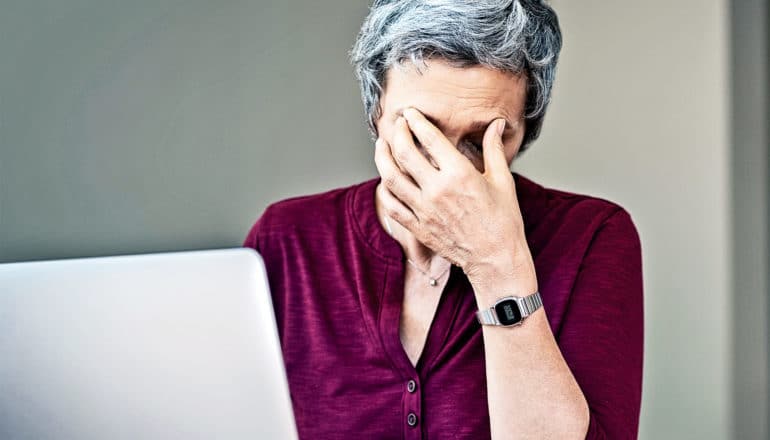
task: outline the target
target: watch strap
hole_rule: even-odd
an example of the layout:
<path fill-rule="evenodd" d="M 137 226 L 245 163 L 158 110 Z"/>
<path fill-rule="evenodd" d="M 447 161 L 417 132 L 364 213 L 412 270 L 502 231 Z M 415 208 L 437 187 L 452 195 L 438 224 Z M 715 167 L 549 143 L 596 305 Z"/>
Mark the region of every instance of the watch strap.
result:
<path fill-rule="evenodd" d="M 536 292 L 523 298 L 519 301 L 520 307 L 521 305 L 522 318 L 530 315 L 542 306 L 542 299 L 538 290 Z"/>
<path fill-rule="evenodd" d="M 499 325 L 496 317 L 496 313 L 493 307 L 477 311 L 477 318 L 480 324 L 489 325 Z"/>
<path fill-rule="evenodd" d="M 497 302 L 509 299 L 514 299 L 518 305 L 521 315 L 521 320 L 522 320 L 533 313 L 543 305 L 541 296 L 538 290 L 535 292 L 525 297 L 506 297 L 502 298 Z M 497 313 L 494 306 L 485 309 L 479 310 L 476 315 L 479 322 L 484 325 L 502 325 L 497 317 Z"/>

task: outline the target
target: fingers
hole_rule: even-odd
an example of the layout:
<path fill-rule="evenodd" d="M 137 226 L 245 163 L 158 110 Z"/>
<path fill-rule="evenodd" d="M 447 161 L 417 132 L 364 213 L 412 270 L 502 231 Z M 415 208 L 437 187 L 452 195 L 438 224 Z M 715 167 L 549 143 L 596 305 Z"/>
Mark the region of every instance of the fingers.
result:
<path fill-rule="evenodd" d="M 398 117 L 395 123 L 395 129 L 393 137 L 393 143 L 389 146 L 395 163 L 416 182 L 419 187 L 423 187 L 426 182 L 438 171 L 418 149 L 413 140 L 412 133 L 406 121 L 403 117 Z"/>
<path fill-rule="evenodd" d="M 379 185 L 378 188 L 380 199 L 386 215 L 388 216 L 400 224 L 408 230 L 414 233 L 419 225 L 419 222 L 415 214 L 404 204 L 396 197 L 392 194 L 390 190 L 383 185 Z"/>
<path fill-rule="evenodd" d="M 381 177 L 383 185 L 390 192 L 407 206 L 411 209 L 417 205 L 421 197 L 420 190 L 410 177 L 403 172 L 396 163 L 392 155 L 391 148 L 385 139 L 379 138 L 375 144 L 375 163 Z"/>
<path fill-rule="evenodd" d="M 490 179 L 497 182 L 502 182 L 510 179 L 510 169 L 504 151 L 504 145 L 502 141 L 502 134 L 506 125 L 505 119 L 498 118 L 488 125 L 483 138 L 483 148 L 484 174 Z"/>
<path fill-rule="evenodd" d="M 419 141 L 440 168 L 448 166 L 456 166 L 464 158 L 438 128 L 425 118 L 425 116 L 414 108 L 407 108 L 403 110 L 403 115 L 407 122 L 409 127 Z"/>

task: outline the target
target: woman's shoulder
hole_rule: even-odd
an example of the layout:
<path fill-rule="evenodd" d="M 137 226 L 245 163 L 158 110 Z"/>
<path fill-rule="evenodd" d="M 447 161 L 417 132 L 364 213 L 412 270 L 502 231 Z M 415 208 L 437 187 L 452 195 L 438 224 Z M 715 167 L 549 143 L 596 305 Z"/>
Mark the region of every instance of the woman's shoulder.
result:
<path fill-rule="evenodd" d="M 639 242 L 639 234 L 630 209 L 622 203 L 607 197 L 589 194 L 578 191 L 552 187 L 536 182 L 529 178 L 515 174 L 522 212 L 527 230 L 531 232 L 536 241 L 552 244 L 559 241 L 553 239 L 557 237 L 578 246 L 583 242 L 587 245 L 594 240 L 599 233 L 603 231 L 605 236 L 610 232 L 628 242 Z"/>
<path fill-rule="evenodd" d="M 568 190 L 544 185 L 518 173 L 514 174 L 521 202 L 531 208 L 533 215 L 556 215 L 561 218 L 590 217 L 594 218 L 599 217 L 608 218 L 621 212 L 630 216 L 630 211 L 619 202 L 603 196 L 594 195 L 572 190 Z"/>
<path fill-rule="evenodd" d="M 257 234 L 264 235 L 279 234 L 283 235 L 292 230 L 334 228 L 344 219 L 349 197 L 362 186 L 373 183 L 371 179 L 366 181 L 313 193 L 285 198 L 271 203 L 267 206 L 252 227 L 246 239 L 246 245 L 253 240 Z"/>
<path fill-rule="evenodd" d="M 583 207 L 591 209 L 613 209 L 622 208 L 617 202 L 603 197 L 589 194 L 573 190 L 567 190 L 546 184 L 524 175 L 518 172 L 512 172 L 517 187 L 517 191 L 520 198 L 531 199 L 539 199 L 546 202 L 547 208 L 551 208 L 555 205 L 562 205 L 566 206 L 580 204 L 584 205 Z"/>

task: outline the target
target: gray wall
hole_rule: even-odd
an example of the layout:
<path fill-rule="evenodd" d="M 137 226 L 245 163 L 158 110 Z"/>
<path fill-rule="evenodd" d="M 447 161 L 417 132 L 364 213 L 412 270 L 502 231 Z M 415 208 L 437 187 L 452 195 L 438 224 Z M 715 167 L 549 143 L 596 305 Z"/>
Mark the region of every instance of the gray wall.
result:
<path fill-rule="evenodd" d="M 565 32 L 565 45 L 550 114 L 546 120 L 542 142 L 524 155 L 518 166 L 550 185 L 605 197 L 625 205 L 634 219 L 642 239 L 645 292 L 645 362 L 641 433 L 643 439 L 730 439 L 731 385 L 732 306 L 730 265 L 731 221 L 729 101 L 729 17 L 727 0 L 580 0 L 554 0 Z"/>
<path fill-rule="evenodd" d="M 65 0 L 2 0 L 0 19 L 0 261 L 8 261 L 214 247 L 238 245 L 262 209 L 271 200 L 356 182 L 375 175 L 369 139 L 364 125 L 357 85 L 347 62 L 347 52 L 367 11 L 366 3 L 341 0 L 295 1 Z"/>
<path fill-rule="evenodd" d="M 225 1 L 137 0 L 129 2 L 85 0 L 2 0 L 0 27 L 0 261 L 10 261 L 218 247 L 239 245 L 249 226 L 269 201 L 350 184 L 376 175 L 356 82 L 347 61 L 347 51 L 368 8 L 364 1 Z M 766 320 L 759 310 L 748 328 L 733 327 L 733 209 L 757 209 L 749 199 L 737 201 L 731 172 L 730 19 L 728 0 L 636 1 L 554 0 L 566 38 L 552 106 L 542 138 L 513 167 L 544 185 L 606 197 L 629 209 L 641 234 L 644 252 L 646 329 L 644 395 L 640 438 L 730 439 L 735 412 L 747 396 L 760 403 L 766 391 L 750 394 L 755 383 L 733 378 L 734 332 L 749 331 Z M 751 344 L 742 346 L 750 356 L 767 356 L 750 350 L 764 335 L 751 333 Z M 760 420 L 742 432 L 765 432 Z M 761 385 L 767 371 L 749 369 Z M 756 293 L 747 300 L 760 302 Z"/>

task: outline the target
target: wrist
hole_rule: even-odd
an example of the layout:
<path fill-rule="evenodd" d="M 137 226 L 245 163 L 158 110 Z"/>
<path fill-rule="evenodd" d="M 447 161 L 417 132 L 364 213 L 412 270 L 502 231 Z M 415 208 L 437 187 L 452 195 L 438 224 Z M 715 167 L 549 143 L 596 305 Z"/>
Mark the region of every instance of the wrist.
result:
<path fill-rule="evenodd" d="M 538 290 L 538 283 L 531 256 L 527 258 L 511 259 L 502 259 L 491 261 L 484 265 L 475 266 L 465 272 L 474 291 L 479 308 L 489 308 L 500 298 L 504 296 L 516 296 L 521 297 L 529 295 Z"/>

